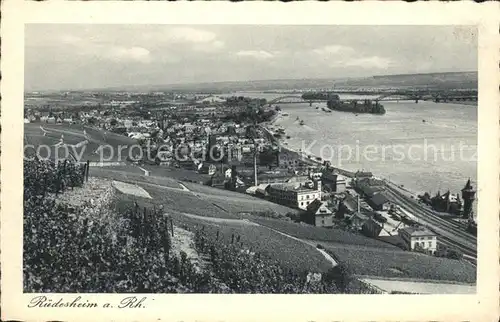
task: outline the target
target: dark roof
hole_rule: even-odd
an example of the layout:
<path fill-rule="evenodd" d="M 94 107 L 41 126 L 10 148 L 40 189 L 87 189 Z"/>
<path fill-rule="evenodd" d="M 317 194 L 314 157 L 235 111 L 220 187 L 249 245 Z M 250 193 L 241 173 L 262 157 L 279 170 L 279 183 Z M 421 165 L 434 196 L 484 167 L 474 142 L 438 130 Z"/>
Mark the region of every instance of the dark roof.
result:
<path fill-rule="evenodd" d="M 462 190 L 465 190 L 472 189 L 471 181 L 470 178 L 469 178 L 465 186 Z"/>
<path fill-rule="evenodd" d="M 307 211 L 314 214 L 317 214 L 318 210 L 323 206 L 323 202 L 318 199 L 315 199 L 314 201 L 310 203 L 307 207 Z M 332 213 L 328 208 L 328 212 L 321 212 L 318 214 L 322 215 L 320 214 L 328 215 Z"/>
<path fill-rule="evenodd" d="M 371 218 L 370 218 L 365 221 L 364 221 L 363 225 L 368 228 L 370 228 L 374 227 L 376 230 L 376 235 L 378 236 L 382 230 L 382 226 Z"/>
<path fill-rule="evenodd" d="M 357 204 L 357 199 L 352 196 L 348 194 L 346 194 L 346 198 L 342 201 L 343 204 L 352 211 L 352 210 L 356 210 L 358 205 Z"/>
<path fill-rule="evenodd" d="M 307 211 L 310 211 L 314 213 L 321 207 L 322 203 L 319 199 L 315 199 L 314 201 L 310 203 L 307 207 Z"/>
<path fill-rule="evenodd" d="M 377 193 L 371 198 L 371 202 L 375 205 L 382 205 L 389 201 L 386 196 L 382 193 Z"/>
<path fill-rule="evenodd" d="M 332 191 L 335 190 L 336 187 L 331 183 L 325 183 L 322 185 L 324 189 Z"/>
<path fill-rule="evenodd" d="M 371 197 L 371 196 L 375 195 L 375 193 L 381 190 L 380 188 L 376 187 L 374 187 L 366 185 L 362 185 L 360 188 L 365 194 Z"/>
<path fill-rule="evenodd" d="M 372 172 L 358 171 L 355 174 L 356 177 L 371 177 L 373 176 Z"/>

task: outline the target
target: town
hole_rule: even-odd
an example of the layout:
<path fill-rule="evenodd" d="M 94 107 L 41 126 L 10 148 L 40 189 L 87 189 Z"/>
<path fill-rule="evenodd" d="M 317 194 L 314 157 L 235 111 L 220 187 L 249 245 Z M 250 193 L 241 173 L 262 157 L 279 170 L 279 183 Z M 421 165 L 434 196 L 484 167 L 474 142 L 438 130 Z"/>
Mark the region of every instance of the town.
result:
<path fill-rule="evenodd" d="M 462 191 L 463 207 L 459 196 L 448 194 L 431 199 L 427 194 L 418 198 L 402 197 L 402 189 L 374 176 L 368 171 L 351 172 L 333 167 L 329 161 L 289 149 L 280 141 L 286 134 L 283 128 L 273 125 L 273 120 L 284 113 L 278 105 L 270 104 L 264 99 L 218 95 L 209 93 L 186 93 L 164 92 L 140 93 L 118 92 L 67 92 L 59 94 L 43 95 L 33 92 L 26 96 L 25 123 L 40 125 L 41 130 L 52 125 L 86 126 L 129 137 L 141 145 L 144 151 L 140 157 L 129 156 L 119 162 L 132 164 L 143 171 L 146 176 L 158 169 L 170 169 L 169 176 L 185 182 L 193 182 L 252 195 L 299 211 L 287 214 L 286 220 L 327 228 L 333 227 L 383 241 L 406 250 L 455 259 L 465 259 L 475 262 L 475 250 L 452 240 L 446 235 L 442 240 L 432 227 L 446 221 L 463 224 L 463 231 L 475 232 L 475 223 L 472 216 L 472 204 L 474 200 L 474 190 L 469 180 Z M 442 220 L 434 211 L 449 213 L 451 207 L 455 215 Z M 271 213 L 266 216 L 278 217 Z M 99 152 L 93 151 L 96 158 Z"/>

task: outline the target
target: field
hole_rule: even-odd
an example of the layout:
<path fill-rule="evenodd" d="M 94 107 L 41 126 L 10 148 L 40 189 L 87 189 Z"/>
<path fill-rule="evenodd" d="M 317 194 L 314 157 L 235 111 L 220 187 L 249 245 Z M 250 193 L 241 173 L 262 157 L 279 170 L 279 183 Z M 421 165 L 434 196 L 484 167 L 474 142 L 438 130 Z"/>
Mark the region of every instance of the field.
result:
<path fill-rule="evenodd" d="M 270 260 L 276 260 L 282 267 L 301 273 L 304 271 L 325 272 L 333 266 L 318 252 L 313 247 L 275 232 L 265 227 L 250 224 L 245 222 L 239 223 L 219 222 L 205 221 L 188 217 L 176 212 L 171 212 L 170 215 L 173 219 L 175 224 L 181 227 L 191 230 L 200 229 L 203 225 L 205 231 L 213 236 L 219 231 L 219 239 L 221 243 L 231 243 L 233 233 L 235 242 L 240 235 L 240 241 L 244 248 L 249 248 L 253 251 L 258 252 Z"/>
<path fill-rule="evenodd" d="M 55 154 L 55 149 L 54 145 L 60 141 L 62 135 L 65 144 L 71 145 L 75 145 L 86 140 L 89 142 L 86 145 L 67 149 L 75 155 L 79 156 L 79 160 L 84 161 L 88 160 L 93 161 L 98 161 L 101 154 L 94 152 L 101 146 L 107 146 L 102 151 L 103 160 L 125 160 L 129 154 L 129 149 L 123 148 L 119 157 L 117 146 L 130 146 L 136 143 L 135 141 L 123 136 L 112 133 L 106 133 L 106 135 L 101 131 L 92 128 L 79 125 L 32 123 L 24 124 L 24 132 L 25 144 L 30 144 L 36 147 L 43 145 L 51 147 L 51 153 L 52 159 Z M 60 158 L 65 157 L 65 149 L 61 147 L 58 149 Z M 40 153 L 44 158 L 47 153 L 42 148 Z M 29 148 L 25 153 L 30 153 L 35 150 Z M 84 128 L 87 133 L 87 139 L 83 133 Z M 44 128 L 45 132 L 45 136 L 40 126 Z M 111 147 L 115 150 L 111 153 Z"/>
<path fill-rule="evenodd" d="M 385 277 L 425 279 L 431 280 L 448 281 L 467 283 L 475 283 L 476 279 L 476 269 L 467 262 L 435 257 L 423 254 L 398 250 L 392 250 L 363 247 L 355 247 L 338 244 L 322 243 L 325 248 L 333 257 L 346 264 L 351 268 L 354 274 L 359 275 Z"/>
<path fill-rule="evenodd" d="M 177 181 L 173 179 L 169 178 L 162 177 L 144 176 L 144 172 L 136 166 L 128 165 L 130 166 L 102 167 L 103 168 L 95 167 L 91 168 L 90 175 L 93 176 L 116 180 L 127 182 L 142 182 L 173 188 L 181 189 L 181 187 Z"/>
<path fill-rule="evenodd" d="M 225 209 L 233 213 L 253 212 L 270 211 L 284 216 L 288 213 L 298 213 L 298 210 L 294 209 L 265 200 L 248 195 L 231 191 L 190 183 L 183 183 L 188 189 L 202 196 L 210 195 L 210 200 L 218 204 Z"/>
<path fill-rule="evenodd" d="M 264 200 L 243 194 L 196 184 L 181 182 L 190 191 L 183 191 L 179 182 L 171 178 L 163 177 L 145 176 L 135 173 L 115 171 L 114 168 L 102 167 L 104 168 L 91 168 L 90 175 L 103 178 L 138 184 L 151 194 L 157 204 L 163 204 L 166 208 L 204 216 L 230 218 L 238 218 L 240 213 L 246 213 L 270 211 L 277 213 L 283 216 L 289 212 L 296 213 L 296 210 Z"/>
<path fill-rule="evenodd" d="M 130 196 L 124 196 L 121 198 L 125 201 L 136 201 L 139 203 L 146 203 L 148 207 L 154 205 L 158 207 L 163 206 L 166 212 L 170 211 L 181 212 L 206 217 L 216 218 L 237 219 L 237 216 L 224 210 L 208 201 L 200 198 L 190 193 L 171 189 L 166 189 L 159 187 L 154 187 L 140 183 L 136 184 L 145 189 L 151 196 L 153 200 L 147 200 Z"/>
<path fill-rule="evenodd" d="M 187 181 L 192 181 L 197 183 L 202 182 L 200 183 L 205 183 L 212 178 L 207 174 L 200 174 L 193 170 L 163 166 L 145 165 L 144 164 L 143 168 L 149 171 L 151 176 L 164 177 L 168 177 L 176 180 Z"/>
<path fill-rule="evenodd" d="M 260 224 L 282 232 L 298 238 L 312 240 L 320 242 L 335 242 L 343 244 L 351 245 L 370 246 L 394 250 L 400 249 L 392 245 L 373 239 L 341 230 L 337 229 L 332 229 L 317 227 L 280 220 L 251 216 L 249 216 L 249 219 Z"/>
<path fill-rule="evenodd" d="M 240 220 L 233 215 L 212 209 L 209 204 L 203 204 L 203 200 L 185 199 L 185 203 L 180 203 L 170 194 L 172 203 L 166 203 L 164 198 L 160 204 L 150 189 L 149 193 L 153 196 L 154 200 L 149 200 L 141 198 L 132 198 L 122 195 L 118 204 L 117 212 L 131 207 L 131 202 L 136 200 L 140 207 L 152 208 L 153 204 L 156 208 L 163 204 L 163 211 L 172 218 L 175 225 L 182 228 L 193 232 L 204 227 L 205 232 L 215 238 L 219 230 L 219 241 L 226 244 L 231 243 L 233 233 L 235 243 L 239 235 L 243 248 L 248 248 L 259 253 L 269 259 L 278 261 L 280 265 L 301 273 L 305 270 L 323 272 L 333 267 L 314 247 L 288 237 L 284 236 L 265 227 Z M 185 214 L 207 217 L 206 220 L 202 218 L 193 218 Z"/>

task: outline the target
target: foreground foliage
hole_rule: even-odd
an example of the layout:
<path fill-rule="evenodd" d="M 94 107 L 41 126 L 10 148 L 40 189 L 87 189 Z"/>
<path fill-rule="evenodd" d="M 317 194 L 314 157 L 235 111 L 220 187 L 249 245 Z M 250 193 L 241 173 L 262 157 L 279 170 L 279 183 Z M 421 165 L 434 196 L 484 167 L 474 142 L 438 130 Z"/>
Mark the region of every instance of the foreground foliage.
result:
<path fill-rule="evenodd" d="M 476 279 L 476 271 L 475 267 L 465 261 L 461 261 L 444 258 L 440 258 L 416 252 L 411 252 L 399 250 L 388 250 L 372 248 L 352 247 L 347 247 L 343 245 L 324 244 L 326 251 L 339 260 L 347 264 L 354 274 L 359 275 L 387 277 L 392 277 L 411 278 L 470 283 L 475 283 Z M 372 259 L 367 262 L 367 258 Z"/>
<path fill-rule="evenodd" d="M 300 272 L 292 270 L 270 256 L 275 245 L 271 244 L 267 254 L 255 246 L 252 251 L 243 243 L 243 239 L 212 234 L 203 225 L 194 230 L 194 247 L 204 260 L 201 265 L 193 264 L 184 251 L 174 253 L 172 248 L 173 222 L 171 217 L 166 216 L 160 208 L 149 208 L 130 203 L 117 207 L 112 189 L 102 194 L 98 200 L 77 205 L 72 205 L 56 202 L 56 193 L 61 193 L 65 189 L 82 186 L 85 181 L 84 170 L 77 164 L 56 165 L 48 161 L 25 161 L 24 168 L 24 248 L 23 283 L 25 292 L 49 292 L 70 293 L 87 292 L 112 293 L 337 293 L 370 293 L 369 289 L 352 279 L 349 270 L 341 266 L 330 270 L 322 277 L 318 274 L 310 274 L 307 269 Z"/>

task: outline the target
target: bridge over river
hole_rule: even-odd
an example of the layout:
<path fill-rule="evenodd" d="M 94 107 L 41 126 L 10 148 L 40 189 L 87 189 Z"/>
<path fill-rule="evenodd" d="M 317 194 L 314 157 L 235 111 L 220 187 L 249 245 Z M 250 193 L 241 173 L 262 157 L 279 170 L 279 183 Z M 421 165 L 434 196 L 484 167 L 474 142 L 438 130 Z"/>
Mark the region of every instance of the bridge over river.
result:
<path fill-rule="evenodd" d="M 377 102 L 388 102 L 411 101 L 417 103 L 422 100 L 426 101 L 443 102 L 466 101 L 477 101 L 478 97 L 477 92 L 467 91 L 468 92 L 434 93 L 429 92 L 425 93 L 406 92 L 402 93 L 400 92 L 386 93 L 370 93 L 371 97 L 370 100 Z M 278 104 L 285 104 L 308 103 L 312 106 L 312 103 L 325 102 L 328 100 L 324 99 L 303 99 L 301 94 L 296 94 L 292 95 L 286 95 L 275 98 L 267 102 L 269 105 Z M 345 102 L 360 101 L 364 101 L 365 99 L 361 97 L 357 99 L 341 99 L 339 100 Z M 361 94 L 353 91 L 352 95 L 367 95 L 367 93 Z"/>

